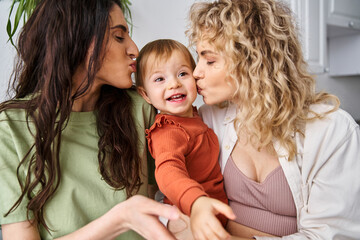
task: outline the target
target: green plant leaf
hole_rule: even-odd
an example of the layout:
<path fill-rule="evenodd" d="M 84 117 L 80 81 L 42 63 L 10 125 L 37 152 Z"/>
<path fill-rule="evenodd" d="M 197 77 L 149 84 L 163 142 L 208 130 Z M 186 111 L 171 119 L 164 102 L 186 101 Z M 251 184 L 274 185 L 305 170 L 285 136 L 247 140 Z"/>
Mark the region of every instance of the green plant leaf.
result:
<path fill-rule="evenodd" d="M 16 48 L 16 47 L 13 41 L 13 34 L 11 32 L 11 23 L 10 18 L 7 23 L 7 32 L 9 37 L 8 42 L 9 40 L 11 44 Z"/>
<path fill-rule="evenodd" d="M 10 8 L 8 20 L 7 25 L 7 32 L 9 37 L 8 41 L 10 41 L 12 45 L 16 48 L 16 47 L 13 41 L 13 36 L 14 34 L 12 32 L 11 15 L 13 11 L 15 3 L 19 1 L 18 0 L 14 0 L 12 3 L 11 7 Z"/>
<path fill-rule="evenodd" d="M 26 14 L 24 17 L 25 22 L 31 15 L 33 11 L 37 5 L 39 1 L 40 0 L 27 0 L 25 3 L 25 7 L 24 7 Z"/>
<path fill-rule="evenodd" d="M 20 0 L 18 8 L 16 12 L 14 23 L 14 29 L 13 27 L 12 35 L 14 35 L 18 27 L 19 22 L 23 14 L 24 10 L 24 1 L 26 0 Z"/>
<path fill-rule="evenodd" d="M 8 19 L 7 26 L 6 28 L 8 36 L 10 37 L 11 36 L 12 38 L 11 31 L 11 23 L 10 19 Z"/>
<path fill-rule="evenodd" d="M 125 18 L 127 22 L 130 27 L 130 34 L 132 34 L 133 27 L 132 20 L 132 16 L 130 6 L 133 4 L 129 1 L 131 0 L 121 0 L 121 2 L 124 8 L 123 10 Z"/>

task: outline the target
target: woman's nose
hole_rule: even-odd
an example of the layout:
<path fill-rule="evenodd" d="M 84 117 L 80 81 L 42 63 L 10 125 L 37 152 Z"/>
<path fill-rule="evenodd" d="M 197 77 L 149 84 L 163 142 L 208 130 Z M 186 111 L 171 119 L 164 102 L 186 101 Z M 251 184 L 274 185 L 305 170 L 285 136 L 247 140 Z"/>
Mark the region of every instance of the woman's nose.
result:
<path fill-rule="evenodd" d="M 193 77 L 196 79 L 194 80 L 198 80 L 204 77 L 203 71 L 200 69 L 199 65 L 197 65 L 194 70 L 193 73 Z"/>
<path fill-rule="evenodd" d="M 139 53 L 138 47 L 137 46 L 134 41 L 130 38 L 129 47 L 128 45 L 127 51 L 128 55 L 133 59 L 137 57 L 138 57 Z"/>

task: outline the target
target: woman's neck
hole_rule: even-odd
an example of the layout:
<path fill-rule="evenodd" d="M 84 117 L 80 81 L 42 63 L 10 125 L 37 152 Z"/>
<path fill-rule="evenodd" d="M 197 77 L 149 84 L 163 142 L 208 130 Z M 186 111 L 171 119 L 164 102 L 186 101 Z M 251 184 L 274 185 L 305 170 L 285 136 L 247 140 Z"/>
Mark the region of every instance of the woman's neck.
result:
<path fill-rule="evenodd" d="M 77 112 L 86 112 L 93 111 L 95 108 L 96 103 L 99 97 L 99 92 L 98 90 L 98 94 L 93 94 L 87 93 L 74 101 L 72 108 L 72 111 Z"/>

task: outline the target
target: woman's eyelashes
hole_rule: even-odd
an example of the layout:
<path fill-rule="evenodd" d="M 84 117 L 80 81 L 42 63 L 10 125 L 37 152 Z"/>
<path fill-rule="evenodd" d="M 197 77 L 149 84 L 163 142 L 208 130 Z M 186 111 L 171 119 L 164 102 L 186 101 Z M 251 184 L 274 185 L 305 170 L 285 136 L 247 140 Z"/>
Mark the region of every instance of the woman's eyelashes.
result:
<path fill-rule="evenodd" d="M 207 65 L 211 65 L 215 63 L 216 61 L 216 60 L 212 58 L 211 60 L 208 56 L 197 56 L 197 63 L 200 63 L 200 61 L 202 62 L 206 62 Z"/>
<path fill-rule="evenodd" d="M 114 37 L 118 40 L 116 41 L 123 42 L 124 40 L 124 38 L 120 36 L 116 36 Z"/>
<path fill-rule="evenodd" d="M 206 62 L 207 65 L 211 65 L 215 63 L 215 60 L 208 60 L 204 59 L 202 60 L 198 58 L 197 61 L 198 64 L 201 62 L 199 61 Z"/>

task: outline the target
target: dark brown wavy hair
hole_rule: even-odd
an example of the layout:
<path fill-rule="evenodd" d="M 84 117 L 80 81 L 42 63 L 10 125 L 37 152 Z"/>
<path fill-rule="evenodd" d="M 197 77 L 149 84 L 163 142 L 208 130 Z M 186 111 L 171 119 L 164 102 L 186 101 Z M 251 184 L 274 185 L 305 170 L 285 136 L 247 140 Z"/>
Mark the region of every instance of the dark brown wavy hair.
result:
<path fill-rule="evenodd" d="M 34 143 L 18 166 L 17 173 L 22 192 L 18 199 L 5 216 L 9 214 L 17 208 L 24 198 L 28 198 L 27 212 L 28 220 L 30 210 L 34 215 L 34 222 L 42 225 L 49 231 L 44 218 L 44 207 L 46 203 L 56 191 L 61 181 L 60 157 L 61 133 L 66 126 L 71 112 L 74 100 L 82 96 L 94 82 L 95 75 L 101 66 L 107 42 L 107 31 L 109 31 L 109 12 L 114 5 L 122 6 L 119 0 L 42 0 L 24 26 L 18 41 L 18 61 L 13 73 L 9 89 L 14 91 L 14 97 L 0 105 L 0 111 L 13 108 L 25 109 L 27 124 L 30 132 L 30 120 L 34 126 Z M 100 97 L 96 105 L 97 119 L 97 129 L 99 136 L 98 146 L 99 150 L 98 157 L 100 173 L 105 181 L 116 190 L 125 189 L 128 197 L 137 192 L 141 184 L 140 175 L 140 167 L 141 161 L 138 151 L 138 137 L 132 113 L 132 104 L 131 99 L 125 90 L 104 85 L 101 90 Z M 72 92 L 73 85 L 72 78 L 76 70 L 85 60 L 91 45 L 93 49 L 88 66 L 88 74 L 80 88 Z M 19 170 L 21 166 L 26 166 L 28 173 L 24 183 L 20 181 Z"/>

